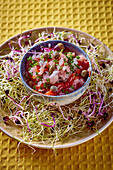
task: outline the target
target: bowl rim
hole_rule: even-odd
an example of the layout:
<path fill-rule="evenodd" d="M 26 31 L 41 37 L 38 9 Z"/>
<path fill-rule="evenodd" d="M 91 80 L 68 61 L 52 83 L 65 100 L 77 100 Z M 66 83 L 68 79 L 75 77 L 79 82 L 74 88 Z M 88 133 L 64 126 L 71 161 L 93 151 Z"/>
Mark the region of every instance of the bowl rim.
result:
<path fill-rule="evenodd" d="M 67 97 L 77 93 L 79 93 L 79 91 L 85 87 L 87 83 L 87 87 L 89 84 L 91 79 L 92 73 L 92 65 L 88 55 L 86 54 L 84 50 L 83 50 L 78 46 L 72 43 L 66 41 L 58 40 L 46 40 L 48 41 L 44 41 L 40 43 L 35 45 L 28 50 L 24 55 L 21 61 L 20 66 L 20 76 L 24 85 L 31 91 L 36 94 L 38 95 L 36 96 L 42 96 L 52 98 L 54 99 L 55 98 Z M 22 72 L 22 65 L 25 58 L 26 56 L 26 60 L 27 59 L 26 55 L 31 51 L 38 46 L 41 46 L 41 44 L 47 43 L 49 44 L 51 42 L 58 42 L 58 43 L 60 42 L 65 44 L 69 44 L 73 46 L 74 48 L 75 46 L 77 50 L 78 48 L 81 55 L 82 53 L 88 61 L 89 63 L 89 68 L 88 68 L 90 71 L 91 72 L 90 77 L 88 75 L 88 77 L 84 84 L 78 89 L 70 93 L 63 95 L 54 96 L 52 95 L 47 95 L 40 93 L 37 91 L 33 89 L 28 85 L 24 79 L 24 76 Z"/>

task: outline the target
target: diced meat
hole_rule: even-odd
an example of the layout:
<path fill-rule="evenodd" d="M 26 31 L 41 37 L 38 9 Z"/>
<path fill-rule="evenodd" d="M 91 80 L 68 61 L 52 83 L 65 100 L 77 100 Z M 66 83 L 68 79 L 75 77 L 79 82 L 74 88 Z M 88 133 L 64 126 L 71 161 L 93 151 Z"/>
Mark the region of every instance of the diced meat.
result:
<path fill-rule="evenodd" d="M 51 66 L 55 64 L 52 59 L 48 64 Z"/>
<path fill-rule="evenodd" d="M 49 77 L 49 73 L 47 71 L 44 75 L 43 73 L 43 83 L 47 82 L 47 80 Z"/>
<path fill-rule="evenodd" d="M 77 77 L 76 78 L 73 83 L 74 88 L 75 90 L 81 87 L 85 82 L 83 78 L 79 76 Z"/>
<path fill-rule="evenodd" d="M 51 84 L 55 84 L 58 80 L 59 77 L 58 76 L 59 71 L 55 70 L 50 76 L 49 79 L 50 77 L 50 82 Z"/>
<path fill-rule="evenodd" d="M 32 57 L 33 61 L 35 59 L 36 60 L 37 59 L 41 59 L 41 57 L 43 53 L 42 52 L 38 52 L 38 54 L 34 54 Z"/>
<path fill-rule="evenodd" d="M 59 61 L 59 66 L 62 66 L 64 63 L 64 59 L 62 57 Z"/>
<path fill-rule="evenodd" d="M 37 72 L 38 71 L 37 66 L 34 66 L 33 68 L 32 66 L 29 72 L 30 73 Z"/>
<path fill-rule="evenodd" d="M 61 90 L 59 93 L 59 95 L 65 95 L 65 92 L 64 94 Z"/>
<path fill-rule="evenodd" d="M 52 50 L 49 48 L 44 48 L 44 52 L 50 52 Z"/>
<path fill-rule="evenodd" d="M 43 64 L 43 67 L 47 66 L 48 62 L 49 61 L 45 61 Z"/>
<path fill-rule="evenodd" d="M 43 79 L 45 79 L 49 78 L 49 73 L 47 72 L 43 75 Z"/>
<path fill-rule="evenodd" d="M 89 67 L 89 63 L 87 59 L 82 55 L 76 56 L 78 55 L 74 52 L 70 52 L 68 48 L 64 49 L 62 53 L 61 54 L 61 50 L 62 48 L 63 50 L 62 44 L 57 44 L 56 48 L 50 46 L 46 47 L 42 47 L 39 52 L 34 51 L 33 55 L 27 60 L 26 65 L 26 77 L 29 82 L 29 86 L 41 93 L 43 93 L 47 95 L 64 95 L 68 93 L 70 93 L 80 88 L 85 82 L 87 78 L 90 74 L 88 69 Z M 60 50 L 56 50 L 57 46 Z M 34 67 L 32 66 L 35 65 Z"/>
<path fill-rule="evenodd" d="M 65 80 L 66 76 L 66 72 L 62 70 L 61 70 L 58 75 L 60 77 L 64 80 Z"/>
<path fill-rule="evenodd" d="M 89 63 L 87 59 L 82 55 L 79 55 L 80 58 L 76 61 L 78 61 L 78 65 L 82 66 L 82 69 L 87 70 L 89 67 Z"/>
<path fill-rule="evenodd" d="M 75 57 L 73 60 L 74 62 L 71 64 L 74 66 L 74 70 L 75 70 L 79 69 L 75 66 L 78 65 L 78 61 Z"/>
<path fill-rule="evenodd" d="M 40 63 L 41 66 L 39 70 L 38 74 L 41 75 L 44 73 L 45 69 L 46 65 L 47 67 L 48 62 L 47 61 L 43 62 L 42 60 L 42 63 Z"/>
<path fill-rule="evenodd" d="M 69 66 L 67 65 L 68 66 L 63 66 L 63 71 L 70 72 L 71 71 Z"/>
<path fill-rule="evenodd" d="M 38 75 L 42 75 L 44 73 L 45 69 L 44 67 L 40 67 L 39 71 L 40 70 L 38 73 Z"/>
<path fill-rule="evenodd" d="M 62 66 L 63 65 L 65 61 L 64 61 L 65 59 L 67 63 L 68 59 L 63 53 L 61 53 L 61 57 L 59 61 L 59 66 Z"/>

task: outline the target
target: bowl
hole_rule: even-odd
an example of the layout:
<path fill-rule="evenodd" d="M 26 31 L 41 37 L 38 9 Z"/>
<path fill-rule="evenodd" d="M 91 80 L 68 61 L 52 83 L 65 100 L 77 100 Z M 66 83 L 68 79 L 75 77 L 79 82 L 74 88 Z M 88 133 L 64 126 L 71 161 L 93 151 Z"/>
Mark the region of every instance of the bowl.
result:
<path fill-rule="evenodd" d="M 53 47 L 57 45 L 59 43 L 63 43 L 63 45 L 71 51 L 76 53 L 76 55 L 80 55 L 81 54 L 88 60 L 89 64 L 89 71 L 92 72 L 92 68 L 90 60 L 87 54 L 79 47 L 71 43 L 65 41 L 55 40 L 50 40 L 43 42 L 34 46 L 30 49 L 29 48 L 28 52 L 24 55 L 20 65 L 20 76 L 22 80 L 22 81 L 26 88 L 28 92 L 29 93 L 35 96 L 35 97 L 39 102 L 46 103 L 50 102 L 57 103 L 59 105 L 65 105 L 71 103 L 75 101 L 82 96 L 85 91 L 87 88 L 90 82 L 91 76 L 88 77 L 84 84 L 80 88 L 73 92 L 65 95 L 51 96 L 53 95 L 47 95 L 40 93 L 37 91 L 33 89 L 27 84 L 25 76 L 26 72 L 26 65 L 27 59 L 28 57 L 33 55 L 33 51 L 40 51 L 41 49 L 41 47 L 48 47 L 48 46 L 50 43 L 52 48 Z"/>

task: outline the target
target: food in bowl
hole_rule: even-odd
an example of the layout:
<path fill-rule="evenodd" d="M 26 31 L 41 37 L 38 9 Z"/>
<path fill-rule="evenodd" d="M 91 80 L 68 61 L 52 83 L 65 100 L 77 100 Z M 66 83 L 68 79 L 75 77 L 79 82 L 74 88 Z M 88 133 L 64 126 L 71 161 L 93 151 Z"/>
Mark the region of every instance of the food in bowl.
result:
<path fill-rule="evenodd" d="M 87 78 L 91 76 L 91 70 L 89 67 L 89 62 L 85 56 L 81 53 L 78 54 L 78 53 L 77 49 L 76 49 L 72 51 L 68 48 L 68 43 L 66 47 L 65 44 L 67 43 L 62 41 L 59 43 L 56 42 L 56 45 L 52 46 L 52 41 L 48 41 L 48 45 L 46 42 L 46 46 L 43 46 L 43 44 L 39 45 L 42 46 L 37 50 L 31 50 L 34 52 L 28 51 L 28 57 L 26 61 L 25 68 L 26 66 L 26 72 L 25 77 L 26 75 L 26 81 L 29 86 L 38 92 L 47 95 L 57 96 L 60 95 L 65 95 L 73 92 L 80 88 L 85 82 L 86 82 Z"/>

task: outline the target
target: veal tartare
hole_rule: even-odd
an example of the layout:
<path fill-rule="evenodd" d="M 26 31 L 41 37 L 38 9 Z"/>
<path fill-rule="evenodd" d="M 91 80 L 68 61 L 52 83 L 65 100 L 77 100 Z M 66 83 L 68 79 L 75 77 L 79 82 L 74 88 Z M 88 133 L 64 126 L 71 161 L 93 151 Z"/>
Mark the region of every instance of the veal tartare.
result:
<path fill-rule="evenodd" d="M 41 47 L 41 50 L 37 51 L 37 52 L 32 54 L 27 58 L 26 67 L 26 81 L 29 86 L 33 89 L 40 93 L 47 95 L 57 96 L 58 95 L 64 95 L 72 92 L 77 90 L 78 89 L 85 83 L 87 79 L 90 75 L 89 66 L 89 61 L 82 55 L 84 54 L 79 54 L 79 55 L 74 52 L 71 51 L 61 43 L 59 43 L 53 47 L 52 48 L 50 43 L 48 47 Z"/>

